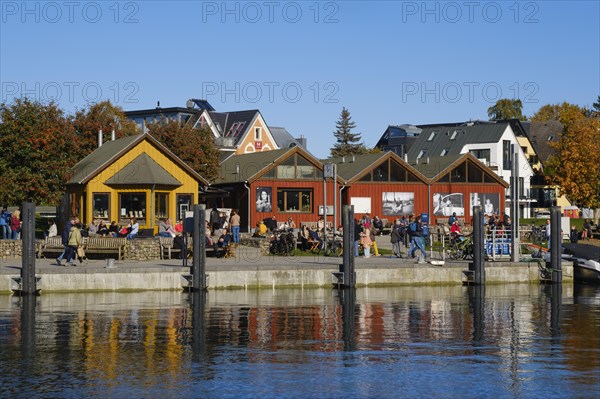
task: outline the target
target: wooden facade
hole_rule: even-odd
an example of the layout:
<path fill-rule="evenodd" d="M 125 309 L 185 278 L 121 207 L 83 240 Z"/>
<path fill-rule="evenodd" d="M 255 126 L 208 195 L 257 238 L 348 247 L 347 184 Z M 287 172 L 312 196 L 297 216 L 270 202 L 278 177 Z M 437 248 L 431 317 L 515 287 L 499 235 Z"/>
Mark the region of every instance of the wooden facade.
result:
<path fill-rule="evenodd" d="M 141 229 L 156 229 L 161 218 L 170 218 L 174 221 L 183 217 L 187 209 L 191 210 L 192 205 L 198 203 L 200 187 L 207 182 L 149 134 L 143 134 L 106 143 L 75 166 L 73 179 L 67 184 L 67 193 L 70 200 L 70 213 L 79 216 L 83 224 L 88 224 L 94 219 L 101 219 L 108 223 L 115 221 L 121 225 L 129 223 L 130 217 L 137 217 Z"/>

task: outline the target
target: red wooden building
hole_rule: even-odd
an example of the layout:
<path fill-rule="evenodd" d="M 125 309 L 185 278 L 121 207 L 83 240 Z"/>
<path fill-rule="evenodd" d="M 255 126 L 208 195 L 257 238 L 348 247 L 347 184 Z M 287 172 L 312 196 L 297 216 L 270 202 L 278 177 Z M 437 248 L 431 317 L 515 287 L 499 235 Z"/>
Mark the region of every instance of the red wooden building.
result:
<path fill-rule="evenodd" d="M 221 176 L 211 185 L 232 194 L 224 199 L 221 206 L 239 210 L 242 231 L 254 228 L 258 221 L 274 215 L 279 222 L 287 221 L 290 216 L 298 227 L 305 222 L 316 222 L 319 217 L 319 210 L 323 202 L 324 193 L 323 174 L 323 164 L 308 152 L 297 145 L 289 149 L 283 149 L 256 153 L 231 156 L 221 164 Z M 327 204 L 333 204 L 333 182 L 328 180 Z"/>

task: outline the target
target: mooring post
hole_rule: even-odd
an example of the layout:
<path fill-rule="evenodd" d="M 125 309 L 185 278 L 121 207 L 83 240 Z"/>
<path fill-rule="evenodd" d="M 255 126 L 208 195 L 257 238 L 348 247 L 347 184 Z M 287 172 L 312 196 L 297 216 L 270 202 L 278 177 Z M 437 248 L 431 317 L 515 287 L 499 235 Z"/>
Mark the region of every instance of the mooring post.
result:
<path fill-rule="evenodd" d="M 485 285 L 468 286 L 468 296 L 470 305 L 472 310 L 473 322 L 473 341 L 476 342 L 483 340 L 484 336 L 485 318 Z"/>
<path fill-rule="evenodd" d="M 354 234 L 354 213 L 353 206 L 345 205 L 343 208 L 343 263 L 342 267 L 343 277 L 343 287 L 355 287 L 356 281 L 355 282 L 354 248 L 353 248 L 355 239 Z"/>
<path fill-rule="evenodd" d="M 29 360 L 33 359 L 35 352 L 35 311 L 37 298 L 33 295 L 23 295 L 21 299 L 21 337 L 22 353 L 24 358 Z"/>
<path fill-rule="evenodd" d="M 511 241 L 512 248 L 511 249 L 512 262 L 520 262 L 520 248 L 519 225 L 519 198 L 521 189 L 520 184 L 519 169 L 518 154 L 517 149 L 518 147 L 513 144 L 511 145 L 512 155 L 511 188 L 511 216 L 512 220 Z"/>
<path fill-rule="evenodd" d="M 193 240 L 193 258 L 191 274 L 192 274 L 192 285 L 191 289 L 194 291 L 206 289 L 206 248 L 206 244 L 204 235 L 206 220 L 206 215 L 205 211 L 206 207 L 204 204 L 196 204 L 193 209 L 194 217 Z"/>
<path fill-rule="evenodd" d="M 355 349 L 355 331 L 354 327 L 355 319 L 354 315 L 355 311 L 356 295 L 356 289 L 351 287 L 340 290 L 340 298 L 342 309 L 342 331 L 344 343 L 344 351 L 351 351 Z"/>
<path fill-rule="evenodd" d="M 23 223 L 22 228 L 22 257 L 21 280 L 21 294 L 28 295 L 36 294 L 37 290 L 36 286 L 35 269 L 35 203 L 25 202 L 22 205 L 22 219 Z"/>
<path fill-rule="evenodd" d="M 561 220 L 561 207 L 552 207 L 551 212 L 550 254 L 550 265 L 552 272 L 552 283 L 562 283 L 562 269 L 561 265 L 562 243 Z"/>
<path fill-rule="evenodd" d="M 204 353 L 206 337 L 205 336 L 205 316 L 206 292 L 203 290 L 197 290 L 190 293 L 190 297 L 192 310 L 192 346 L 193 352 L 192 356 L 195 361 L 199 361 L 202 357 Z"/>
<path fill-rule="evenodd" d="M 562 284 L 551 284 L 551 324 L 552 336 L 560 336 L 561 315 L 562 295 Z"/>
<path fill-rule="evenodd" d="M 484 262 L 485 258 L 484 247 L 484 221 L 482 209 L 480 206 L 475 206 L 473 212 L 473 254 L 474 276 L 473 283 L 476 285 L 481 285 L 485 283 L 485 271 Z"/>

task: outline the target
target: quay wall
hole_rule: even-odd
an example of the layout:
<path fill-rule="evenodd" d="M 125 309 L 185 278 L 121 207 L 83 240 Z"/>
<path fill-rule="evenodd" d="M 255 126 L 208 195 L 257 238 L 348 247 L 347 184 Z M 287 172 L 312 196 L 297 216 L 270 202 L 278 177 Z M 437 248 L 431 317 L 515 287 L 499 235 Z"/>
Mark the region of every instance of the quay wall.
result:
<path fill-rule="evenodd" d="M 140 266 L 132 267 L 118 265 L 115 269 L 86 269 L 62 272 L 62 270 L 50 271 L 38 270 L 36 276 L 41 278 L 38 287 L 44 292 L 128 291 L 161 290 L 180 290 L 188 284 L 185 275 L 189 275 L 189 268 Z M 260 289 L 329 287 L 333 284 L 332 273 L 338 269 L 330 265 L 321 265 L 313 267 L 304 263 L 293 267 L 266 266 L 249 268 L 232 268 L 221 270 L 211 270 L 207 272 L 209 290 L 238 289 Z M 408 265 L 397 267 L 377 265 L 357 268 L 357 287 L 461 285 L 464 278 L 463 272 L 467 267 L 466 263 L 441 266 L 425 265 Z M 526 263 L 492 262 L 486 264 L 486 284 L 528 283 L 535 284 L 540 282 L 537 262 Z M 18 288 L 18 282 L 14 279 L 19 277 L 19 270 L 4 271 L 0 275 L 0 293 L 7 294 Z M 573 283 L 573 267 L 571 263 L 563 262 L 563 283 Z"/>

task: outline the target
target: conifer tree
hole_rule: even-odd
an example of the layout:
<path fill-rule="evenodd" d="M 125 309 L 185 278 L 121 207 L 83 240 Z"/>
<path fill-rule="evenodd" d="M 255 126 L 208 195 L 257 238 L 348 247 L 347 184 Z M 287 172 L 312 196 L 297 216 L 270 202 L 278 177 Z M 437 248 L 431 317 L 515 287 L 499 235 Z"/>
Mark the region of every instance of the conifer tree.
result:
<path fill-rule="evenodd" d="M 331 149 L 331 157 L 338 157 L 350 155 L 358 155 L 366 152 L 366 149 L 362 143 L 360 143 L 361 138 L 361 134 L 351 132 L 357 126 L 351 119 L 350 112 L 344 107 L 341 113 L 340 118 L 336 123 L 336 131 L 333 133 L 337 141 Z"/>

